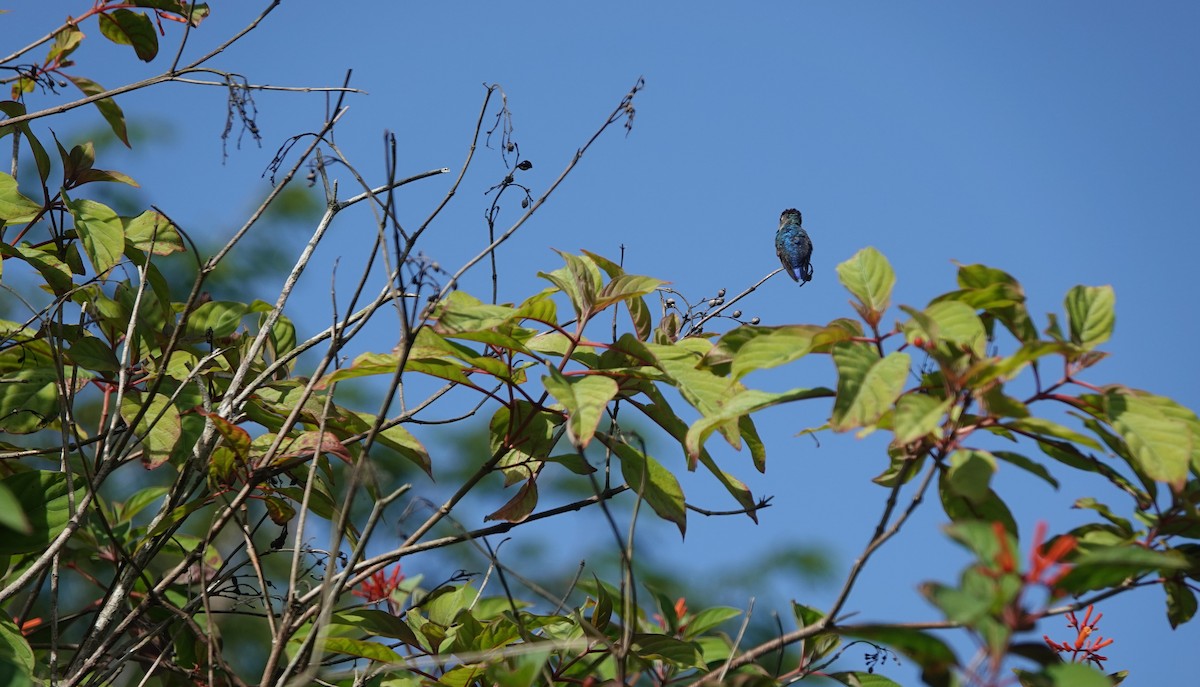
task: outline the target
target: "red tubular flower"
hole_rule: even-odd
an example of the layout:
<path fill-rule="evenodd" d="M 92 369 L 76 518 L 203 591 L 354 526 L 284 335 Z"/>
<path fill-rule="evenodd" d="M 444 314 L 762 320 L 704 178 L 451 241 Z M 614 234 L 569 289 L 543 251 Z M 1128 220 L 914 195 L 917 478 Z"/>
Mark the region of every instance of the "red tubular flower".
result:
<path fill-rule="evenodd" d="M 992 523 L 992 528 L 1000 549 L 996 557 L 996 563 L 1002 572 L 1007 573 L 1014 572 L 1016 568 L 1015 558 L 1008 545 L 1008 539 L 1006 530 L 1001 522 L 996 521 Z"/>
<path fill-rule="evenodd" d="M 1043 638 L 1048 646 L 1060 654 L 1071 653 L 1071 662 L 1089 662 L 1102 669 L 1103 663 L 1108 658 L 1099 654 L 1099 650 L 1113 643 L 1114 639 L 1101 637 L 1094 633 L 1103 614 L 1098 612 L 1092 619 L 1093 606 L 1089 605 L 1082 624 L 1073 612 L 1067 612 L 1068 626 L 1076 630 L 1077 634 L 1074 642 L 1056 642 L 1044 634 Z"/>
<path fill-rule="evenodd" d="M 394 568 L 390 576 L 384 574 L 383 570 L 377 571 L 369 578 L 361 583 L 360 588 L 350 591 L 353 595 L 365 599 L 367 603 L 372 604 L 387 600 L 405 578 L 401 571 L 401 567 L 398 563 Z"/>
<path fill-rule="evenodd" d="M 1076 545 L 1076 540 L 1071 535 L 1064 535 L 1057 538 L 1047 551 L 1043 551 L 1047 527 L 1045 521 L 1041 521 L 1035 526 L 1034 541 L 1031 553 L 1030 568 L 1024 577 L 1026 584 L 1042 584 L 1052 589 L 1070 569 L 1069 565 L 1060 562 L 1066 555 L 1073 551 Z M 1045 577 L 1055 566 L 1059 566 L 1057 570 Z"/>

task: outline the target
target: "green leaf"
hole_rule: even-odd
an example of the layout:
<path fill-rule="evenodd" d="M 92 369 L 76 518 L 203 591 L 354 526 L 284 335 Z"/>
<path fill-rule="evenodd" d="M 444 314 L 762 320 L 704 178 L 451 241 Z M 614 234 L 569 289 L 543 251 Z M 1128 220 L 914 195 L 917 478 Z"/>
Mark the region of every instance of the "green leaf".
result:
<path fill-rule="evenodd" d="M 863 319 L 873 326 L 877 324 L 890 303 L 890 299 L 895 282 L 895 276 L 889 261 L 874 247 L 866 247 L 847 260 L 836 267 L 840 282 L 858 299 L 859 303 L 856 307 Z"/>
<path fill-rule="evenodd" d="M 1104 396 L 1105 412 L 1111 425 L 1126 443 L 1135 462 L 1134 467 L 1153 480 L 1180 485 L 1185 481 L 1191 460 L 1196 449 L 1196 436 L 1191 425 L 1164 412 L 1163 404 L 1154 402 L 1153 397 L 1129 394 L 1113 391 Z"/>
<path fill-rule="evenodd" d="M 614 451 L 620 459 L 623 478 L 630 488 L 647 502 L 659 517 L 675 524 L 679 529 L 682 536 L 686 533 L 686 511 L 684 494 L 675 476 L 661 465 L 658 461 L 620 440 L 598 432 L 597 437 L 608 447 Z"/>
<path fill-rule="evenodd" d="M 15 257 L 25 262 L 35 269 L 45 281 L 45 286 L 49 287 L 56 295 L 63 295 L 69 292 L 74 288 L 71 266 L 58 257 L 53 243 L 49 243 L 41 248 L 35 248 L 24 242 L 15 247 L 0 242 L 0 255 L 7 257 Z"/>
<path fill-rule="evenodd" d="M 978 621 L 986 616 L 995 601 L 993 590 L 987 589 L 987 585 L 981 585 L 982 574 L 970 568 L 964 575 L 963 588 L 958 588 L 936 583 L 925 583 L 920 586 L 920 592 L 952 622 L 973 627 Z"/>
<path fill-rule="evenodd" d="M 516 450 L 528 456 L 539 459 L 549 456 L 555 445 L 555 433 L 562 420 L 561 415 L 541 409 L 526 401 L 515 401 L 511 409 L 503 405 L 497 409 L 489 424 L 491 453 L 495 454 L 504 449 Z"/>
<path fill-rule="evenodd" d="M 33 528 L 22 508 L 20 502 L 9 488 L 0 481 L 0 532 L 5 528 L 27 535 L 32 533 Z"/>
<path fill-rule="evenodd" d="M 437 333 L 448 336 L 469 332 L 491 330 L 512 320 L 518 312 L 510 306 L 486 304 L 474 297 L 462 291 L 453 291 L 440 305 L 435 315 Z"/>
<path fill-rule="evenodd" d="M 1001 543 L 998 539 L 993 523 L 985 521 L 964 520 L 946 525 L 944 529 L 948 537 L 970 550 L 980 561 L 989 562 L 995 561 L 1002 551 Z M 1018 542 L 1016 535 L 1008 531 L 1004 536 L 1004 545 L 1009 552 L 1016 551 Z"/>
<path fill-rule="evenodd" d="M 602 309 L 611 304 L 637 298 L 653 292 L 667 282 L 643 276 L 624 274 L 613 279 L 602 288 L 594 305 L 596 310 Z"/>
<path fill-rule="evenodd" d="M 602 279 L 598 266 L 590 257 L 573 255 L 560 251 L 556 251 L 566 262 L 566 266 L 551 273 L 539 272 L 538 276 L 547 279 L 568 296 L 578 319 L 589 319 L 596 309 L 596 303 L 600 296 Z"/>
<path fill-rule="evenodd" d="M 1103 673 L 1089 665 L 1081 663 L 1061 663 L 1044 668 L 1043 673 L 1051 679 L 1050 687 L 1112 687 L 1113 682 Z"/>
<path fill-rule="evenodd" d="M 1185 584 L 1177 580 L 1166 580 L 1163 584 L 1167 602 L 1167 616 L 1173 630 L 1188 622 L 1195 616 L 1197 609 L 1197 601 L 1195 593 Z"/>
<path fill-rule="evenodd" d="M 51 169 L 51 161 L 43 146 L 34 134 L 27 121 L 16 125 L 15 129 L 21 132 L 33 155 L 39 174 L 40 181 L 46 185 Z M 0 111 L 11 118 L 26 114 L 25 104 L 14 101 L 0 101 Z M 0 126 L 0 139 L 13 132 L 13 125 Z M 76 28 L 71 26 L 71 30 L 81 38 L 83 33 Z M 57 35 L 55 47 L 59 46 Z M 52 46 L 51 53 L 56 49 Z M 61 34 L 68 32 L 64 30 Z"/>
<path fill-rule="evenodd" d="M 410 645 L 417 645 L 416 637 L 410 628 L 396 616 L 390 613 L 380 610 L 365 608 L 352 608 L 334 613 L 331 618 L 331 624 L 350 626 L 369 635 L 374 636 L 398 639 Z"/>
<path fill-rule="evenodd" d="M 947 484 L 958 495 L 970 501 L 978 503 L 987 498 L 990 491 L 989 487 L 991 476 L 995 473 L 996 465 L 994 457 L 986 451 L 974 449 L 961 449 L 953 452 L 950 457 L 950 465 L 946 475 Z"/>
<path fill-rule="evenodd" d="M 10 687 L 30 687 L 34 684 L 33 679 L 34 668 L 37 663 L 32 648 L 8 613 L 2 613 L 0 617 L 0 683 Z"/>
<path fill-rule="evenodd" d="M 1034 474 L 1048 483 L 1056 489 L 1059 487 L 1059 483 L 1050 473 L 1045 466 L 1021 454 L 1007 451 L 995 451 L 992 455 L 1008 463 Z"/>
<path fill-rule="evenodd" d="M 1071 561 L 1073 568 L 1058 582 L 1058 588 L 1076 595 L 1088 591 L 1106 589 L 1120 584 L 1128 578 L 1138 576 L 1151 571 L 1157 571 L 1165 575 L 1186 570 L 1191 566 L 1183 552 L 1172 550 L 1163 552 L 1150 550 L 1138 545 L 1122 545 L 1089 549 Z"/>
<path fill-rule="evenodd" d="M 948 687 L 951 683 L 951 668 L 958 664 L 953 652 L 946 643 L 926 632 L 907 628 L 884 625 L 867 626 L 858 626 L 851 632 L 846 632 L 845 635 L 887 645 L 905 655 L 922 668 L 922 679 L 929 685 L 936 687 Z"/>
<path fill-rule="evenodd" d="M 894 444 L 903 445 L 925 437 L 939 428 L 952 404 L 952 399 L 942 400 L 928 394 L 907 394 L 899 398 L 893 418 L 893 427 L 895 434 Z"/>
<path fill-rule="evenodd" d="M 131 4 L 135 6 L 159 9 L 176 15 L 186 20 L 194 27 L 199 26 L 202 20 L 209 16 L 210 10 L 208 3 L 195 3 L 190 0 L 132 0 Z"/>
<path fill-rule="evenodd" d="M 16 497 L 20 510 L 31 527 L 28 532 L 10 530 L 0 537 L 0 556 L 44 551 L 57 536 L 64 530 L 71 515 L 66 474 L 59 472 L 31 470 L 10 475 L 0 479 L 0 483 Z M 80 484 L 73 495 L 76 500 L 82 497 L 83 488 Z"/>
<path fill-rule="evenodd" d="M 143 464 L 148 470 L 157 467 L 169 459 L 181 437 L 181 419 L 179 411 L 171 402 L 170 398 L 161 394 L 155 394 L 147 403 L 141 392 L 130 391 L 122 398 L 121 415 L 126 422 L 131 424 L 144 405 L 146 411 L 134 428 L 135 434 L 141 438 L 143 450 Z"/>
<path fill-rule="evenodd" d="M 686 639 L 692 639 L 703 634 L 727 621 L 742 615 L 742 610 L 730 607 L 712 607 L 701 610 L 688 620 L 684 634 Z"/>
<path fill-rule="evenodd" d="M 113 132 L 127 147 L 131 147 L 128 140 L 124 115 L 121 109 L 111 97 L 93 101 L 95 105 L 109 125 Z M 105 92 L 104 88 L 91 80 L 81 77 L 64 74 L 62 75 L 69 80 L 86 96 L 93 96 Z"/>
<path fill-rule="evenodd" d="M 634 655 L 647 660 L 660 660 L 675 665 L 705 669 L 702 654 L 697 644 L 661 634 L 652 634 L 634 633 L 632 651 Z"/>
<path fill-rule="evenodd" d="M 133 218 L 121 218 L 123 223 L 125 239 L 138 250 L 159 255 L 166 255 L 184 250 L 183 242 L 176 226 L 165 216 L 154 210 L 148 210 Z"/>
<path fill-rule="evenodd" d="M 42 205 L 26 197 L 19 192 L 16 179 L 7 173 L 0 172 L 0 223 L 12 224 L 29 222 L 41 212 Z"/>
<path fill-rule="evenodd" d="M 944 353 L 955 354 L 965 349 L 973 353 L 975 357 L 984 357 L 986 350 L 987 336 L 982 323 L 973 308 L 962 302 L 952 300 L 936 302 L 919 312 L 905 306 L 904 310 L 915 317 L 904 325 L 907 340 L 913 344 L 918 337 L 930 343 L 946 344 L 942 348 Z"/>
<path fill-rule="evenodd" d="M 46 63 L 59 63 L 76 49 L 84 37 L 84 33 L 75 25 L 67 24 L 64 28 L 54 34 L 54 41 L 47 55 Z"/>
<path fill-rule="evenodd" d="M 185 331 L 188 336 L 203 340 L 207 338 L 209 330 L 213 338 L 222 339 L 230 336 L 236 331 L 248 309 L 246 304 L 229 301 L 210 301 L 199 306 L 188 319 Z"/>
<path fill-rule="evenodd" d="M 549 648 L 533 650 L 519 654 L 508 662 L 496 662 L 488 667 L 488 675 L 491 680 L 485 684 L 494 684 L 498 687 L 530 687 L 541 683 L 542 671 L 553 652 Z"/>
<path fill-rule="evenodd" d="M 1081 434 L 1047 419 L 1034 417 L 1016 418 L 1000 424 L 1000 426 L 1028 435 L 1039 440 L 1044 437 L 1051 437 L 1082 445 L 1095 450 L 1101 450 L 1100 444 L 1090 437 Z"/>
<path fill-rule="evenodd" d="M 945 513 L 954 523 L 979 520 L 1001 523 L 1007 532 L 1016 536 L 1017 526 L 1011 512 L 1003 500 L 991 489 L 978 493 L 973 493 L 970 499 L 956 491 L 959 485 L 952 485 L 947 476 L 943 474 L 939 483 L 939 493 Z"/>
<path fill-rule="evenodd" d="M 836 431 L 845 431 L 874 424 L 891 406 L 902 391 L 910 367 L 910 358 L 906 353 L 894 352 L 881 359 L 873 348 L 867 344 L 846 342 L 834 345 L 832 355 L 838 370 L 838 386 L 831 419 L 831 427 Z"/>
<path fill-rule="evenodd" d="M 400 664 L 405 661 L 401 656 L 384 645 L 376 642 L 342 637 L 328 637 L 325 641 L 325 651 L 329 653 L 349 655 L 390 664 Z"/>
<path fill-rule="evenodd" d="M 1065 299 L 1065 307 L 1069 322 L 1070 340 L 1085 350 L 1091 350 L 1108 340 L 1111 336 L 1115 322 L 1115 293 L 1111 286 L 1094 287 L 1076 286 L 1069 291 Z"/>
<path fill-rule="evenodd" d="M 124 228 L 121 220 L 113 210 L 107 206 L 92 200 L 67 200 L 67 206 L 75 221 L 75 227 L 81 238 L 84 251 L 97 274 L 104 275 L 119 262 L 123 255 L 125 244 Z"/>
<path fill-rule="evenodd" d="M 749 389 L 740 390 L 718 404 L 714 412 L 706 415 L 691 425 L 685 439 L 685 445 L 689 460 L 693 462 L 698 459 L 701 448 L 714 430 L 732 421 L 737 421 L 763 409 L 779 404 L 816 398 L 825 398 L 835 395 L 832 391 L 824 388 L 808 389 L 801 388 L 779 393 L 774 393 Z M 731 437 L 726 433 L 726 438 L 735 449 L 741 449 L 741 440 L 745 433 L 739 427 L 739 432 Z"/>
<path fill-rule="evenodd" d="M 731 370 L 733 379 L 738 380 L 752 372 L 778 367 L 798 359 L 813 351 L 850 338 L 851 333 L 841 327 L 833 326 L 797 325 L 777 327 L 764 327 L 744 325 L 731 330 L 721 337 L 716 347 L 705 356 L 705 361 L 710 367 L 728 360 L 732 362 Z"/>
<path fill-rule="evenodd" d="M 102 34 L 115 44 L 132 46 L 139 59 L 145 62 L 153 60 L 158 51 L 158 40 L 152 22 L 146 15 L 125 9 L 117 9 L 110 12 L 100 12 L 99 17 L 99 27 Z"/>
<path fill-rule="evenodd" d="M 830 673 L 827 677 L 839 683 L 853 687 L 900 687 L 900 683 L 897 683 L 881 675 L 867 672 L 857 671 Z"/>
<path fill-rule="evenodd" d="M 27 434 L 38 430 L 55 420 L 60 412 L 58 376 L 54 368 L 41 367 L 13 371 L 0 375 L 0 430 L 16 434 Z"/>
<path fill-rule="evenodd" d="M 607 376 L 587 375 L 567 377 L 551 366 L 548 374 L 542 380 L 546 390 L 565 407 L 568 415 L 567 430 L 571 442 L 582 450 L 589 444 L 604 414 L 607 405 L 616 395 L 618 391 L 617 382 Z"/>
<path fill-rule="evenodd" d="M 168 487 L 162 486 L 144 487 L 131 495 L 119 508 L 119 518 L 121 522 L 129 522 L 140 512 L 168 493 Z"/>
<path fill-rule="evenodd" d="M 400 424 L 385 426 L 376 436 L 377 443 L 396 452 L 402 457 L 415 465 L 428 475 L 432 476 L 431 458 L 425 446 L 408 430 Z M 365 431 L 375 423 L 375 416 L 367 413 L 352 413 L 357 420 L 356 427 L 360 432 Z"/>
<path fill-rule="evenodd" d="M 120 364 L 114 352 L 110 346 L 98 338 L 87 334 L 72 343 L 68 352 L 68 360 L 75 365 L 91 371 L 114 373 L 120 369 Z"/>

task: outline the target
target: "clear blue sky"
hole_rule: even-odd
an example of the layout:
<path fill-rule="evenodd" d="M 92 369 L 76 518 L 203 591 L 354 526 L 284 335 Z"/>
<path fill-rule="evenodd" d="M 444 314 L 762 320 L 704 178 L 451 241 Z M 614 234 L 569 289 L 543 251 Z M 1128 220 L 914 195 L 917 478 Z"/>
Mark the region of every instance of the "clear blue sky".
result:
<path fill-rule="evenodd" d="M 334 85 L 353 67 L 353 84 L 371 94 L 354 98 L 337 140 L 376 179 L 382 170 L 381 131 L 398 133 L 401 174 L 459 164 L 487 82 L 505 87 L 522 151 L 536 166 L 522 177 L 537 192 L 551 181 L 639 76 L 647 79 L 630 136 L 618 128 L 602 139 L 543 211 L 500 251 L 502 297 L 516 299 L 542 286 L 533 274 L 559 266 L 551 247 L 573 251 L 586 248 L 615 258 L 624 244 L 628 270 L 669 280 L 684 294 L 736 293 L 777 266 L 771 242 L 781 209 L 799 207 L 815 243 L 815 280 L 802 290 L 781 276 L 767 283 L 740 307 L 765 323 L 820 322 L 851 314 L 833 268 L 865 245 L 887 254 L 898 273 L 897 301 L 917 305 L 954 286 L 954 261 L 986 263 L 1009 271 L 1024 283 L 1040 328 L 1073 284 L 1112 284 L 1117 292 L 1117 330 L 1107 349 L 1114 355 L 1087 378 L 1145 388 L 1198 408 L 1194 279 L 1200 209 L 1200 4 L 1190 2 L 986 3 L 335 3 L 289 0 L 252 37 L 215 61 L 259 84 Z M 881 442 L 824 436 L 820 448 L 794 432 L 824 421 L 828 408 L 812 404 L 771 413 L 758 421 L 769 449 L 767 477 L 754 475 L 747 458 L 712 443 L 722 464 L 776 500 L 756 530 L 743 521 L 694 519 L 685 546 L 664 536 L 656 555 L 703 571 L 734 569 L 782 542 L 830 545 L 843 572 L 868 536 L 886 493 L 866 481 L 883 468 Z M 134 175 L 152 200 L 193 231 L 227 232 L 268 186 L 259 175 L 284 137 L 320 126 L 322 96 L 268 93 L 257 97 L 264 146 L 245 145 L 222 166 L 220 142 L 225 106 L 221 90 L 173 86 L 122 98 L 126 112 L 163 122 L 163 134 L 112 166 Z M 881 552 L 849 604 L 865 619 L 936 619 L 913 589 L 919 581 L 957 577 L 964 559 L 931 533 L 943 517 L 929 502 L 905 535 Z M 1104 635 L 1115 637 L 1107 668 L 1131 670 L 1130 685 L 1177 684 L 1200 639 L 1195 623 L 1173 634 L 1165 621 L 1162 592 L 1153 589 L 1105 602 Z M 485 245 L 484 191 L 504 174 L 488 151 L 423 248 L 444 265 L 457 265 Z M 1066 482 L 1058 493 L 1023 475 L 1002 474 L 999 487 L 1015 506 L 1025 534 L 1039 518 L 1061 531 L 1081 521 L 1068 507 L 1078 496 L 1111 496 L 1098 482 Z M 79 71 L 110 87 L 163 69 L 100 48 L 95 24 Z M 67 13 L 81 14 L 89 1 L 18 4 L 0 19 L 7 36 L 40 36 Z M 190 38 L 189 54 L 220 41 L 256 13 L 263 3 L 216 1 L 214 16 Z M 340 258 L 345 275 L 371 231 L 366 215 L 339 227 L 320 259 Z M 833 384 L 832 366 L 824 358 L 754 381 L 773 388 Z M 820 607 L 833 590 L 783 581 L 759 602 L 760 613 L 793 597 Z M 305 293 L 313 308 L 293 315 L 312 328 L 324 325 L 329 270 L 316 269 Z M 450 180 L 428 181 L 402 196 L 401 218 L 421 219 Z M 727 507 L 702 479 L 686 482 L 689 496 L 710 508 Z M 490 282 L 482 270 L 465 287 L 483 296 Z M 94 112 L 72 114 L 79 127 L 95 123 Z M 164 161 L 174 155 L 181 163 L 163 175 Z M 1059 620 L 1038 629 L 1061 635 Z"/>

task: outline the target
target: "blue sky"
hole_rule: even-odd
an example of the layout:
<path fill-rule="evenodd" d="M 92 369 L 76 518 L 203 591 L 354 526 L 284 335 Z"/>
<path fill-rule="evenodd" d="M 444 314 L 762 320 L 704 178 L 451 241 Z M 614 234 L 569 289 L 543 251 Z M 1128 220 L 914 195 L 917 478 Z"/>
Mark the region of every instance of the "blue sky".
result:
<path fill-rule="evenodd" d="M 1112 284 L 1117 292 L 1117 327 L 1108 359 L 1086 378 L 1153 390 L 1198 409 L 1197 364 L 1187 353 L 1197 336 L 1194 280 L 1200 198 L 1200 5 L 1191 2 L 987 3 L 337 3 L 288 0 L 251 37 L 213 62 L 260 84 L 335 85 L 353 67 L 353 84 L 371 95 L 353 97 L 337 142 L 376 180 L 382 172 L 381 131 L 397 132 L 401 173 L 460 165 L 487 81 L 505 87 L 522 153 L 536 165 L 521 178 L 538 192 L 549 184 L 640 75 L 646 79 L 631 134 L 617 128 L 602 138 L 542 211 L 500 253 L 502 298 L 519 299 L 544 285 L 534 275 L 560 264 L 549 248 L 616 255 L 624 244 L 628 270 L 665 279 L 690 297 L 741 291 L 777 266 L 771 243 L 781 209 L 799 207 L 815 244 L 815 280 L 801 290 L 780 275 L 739 306 L 765 323 L 820 322 L 851 314 L 833 268 L 866 245 L 887 254 L 898 274 L 896 301 L 918 306 L 954 286 L 954 262 L 981 262 L 1007 270 L 1023 282 L 1040 327 L 1073 284 Z M 883 468 L 881 442 L 826 436 L 819 447 L 794 432 L 823 422 L 829 409 L 810 404 L 772 412 L 758 421 L 768 445 L 768 474 L 755 478 L 747 457 L 720 448 L 719 461 L 776 501 L 757 529 L 733 520 L 693 520 L 685 546 L 664 535 L 655 555 L 692 566 L 730 569 L 783 542 L 832 546 L 843 572 L 868 536 L 886 493 L 866 481 Z M 222 165 L 223 94 L 219 89 L 175 85 L 123 97 L 126 113 L 155 121 L 159 133 L 132 153 L 100 161 L 135 176 L 150 199 L 191 230 L 226 235 L 268 187 L 260 173 L 285 137 L 320 126 L 325 100 L 319 95 L 264 94 L 257 97 L 263 146 L 244 145 Z M 954 579 L 964 559 L 932 533 L 943 516 L 928 502 L 910 530 L 881 553 L 849 603 L 864 619 L 936 618 L 913 589 L 922 579 Z M 1194 624 L 1172 634 L 1165 620 L 1161 591 L 1144 591 L 1105 603 L 1104 634 L 1114 636 L 1108 668 L 1132 670 L 1132 685 L 1174 681 L 1200 636 Z M 450 267 L 477 253 L 486 242 L 484 191 L 505 173 L 493 152 L 485 151 L 456 199 L 430 233 L 424 251 Z M 1081 521 L 1068 507 L 1078 496 L 1109 496 L 1098 482 L 1066 482 L 1058 493 L 1022 475 L 1000 476 L 1026 534 L 1039 518 L 1062 530 Z M 306 305 L 292 315 L 312 329 L 325 324 L 330 264 L 340 257 L 339 274 L 348 275 L 373 231 L 364 215 L 337 226 L 302 292 Z M 78 72 L 111 87 L 161 70 L 104 47 L 93 22 Z M 81 2 L 20 3 L 0 18 L 7 36 L 35 37 L 91 4 Z M 217 1 L 213 17 L 189 38 L 189 55 L 218 42 L 248 21 L 263 3 Z M 832 366 L 823 358 L 754 381 L 769 388 L 834 384 Z M 423 182 L 401 195 L 401 219 L 418 221 L 447 188 L 446 178 Z M 785 580 L 758 602 L 780 609 L 792 597 L 820 606 L 834 590 Z M 704 480 L 687 480 L 688 495 L 714 508 L 725 507 Z M 491 280 L 482 269 L 468 278 L 464 288 L 484 297 Z M 81 129 L 96 124 L 94 111 L 76 111 L 66 119 Z M 33 107 L 57 101 L 38 94 Z"/>

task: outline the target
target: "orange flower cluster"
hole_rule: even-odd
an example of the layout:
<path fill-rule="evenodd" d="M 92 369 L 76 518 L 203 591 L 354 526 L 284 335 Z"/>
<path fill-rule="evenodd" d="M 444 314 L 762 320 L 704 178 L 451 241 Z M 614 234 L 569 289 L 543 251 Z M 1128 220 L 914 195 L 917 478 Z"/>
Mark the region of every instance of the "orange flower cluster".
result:
<path fill-rule="evenodd" d="M 1093 635 L 1103 614 L 1098 612 L 1093 620 L 1092 616 L 1093 610 L 1093 605 L 1089 605 L 1082 623 L 1081 624 L 1073 612 L 1067 612 L 1068 627 L 1076 630 L 1077 634 L 1074 642 L 1056 642 L 1044 634 L 1043 638 L 1049 647 L 1061 654 L 1070 653 L 1072 662 L 1093 662 L 1097 668 L 1103 668 L 1102 663 L 1108 658 L 1099 654 L 1099 650 L 1113 643 L 1113 639 Z"/>

